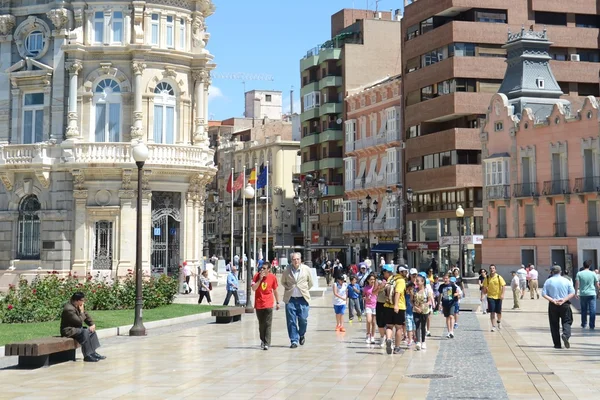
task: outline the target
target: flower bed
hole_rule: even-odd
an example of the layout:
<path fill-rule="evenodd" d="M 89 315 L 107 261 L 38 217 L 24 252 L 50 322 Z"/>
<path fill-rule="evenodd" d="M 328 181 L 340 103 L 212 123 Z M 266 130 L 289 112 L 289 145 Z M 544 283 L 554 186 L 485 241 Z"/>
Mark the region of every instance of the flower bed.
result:
<path fill-rule="evenodd" d="M 56 270 L 44 275 L 38 275 L 30 284 L 23 278 L 19 283 L 19 287 L 10 286 L 8 292 L 0 300 L 0 323 L 22 323 L 51 321 L 59 318 L 64 304 L 74 292 L 80 291 L 86 294 L 86 310 L 110 310 L 133 309 L 135 305 L 135 278 L 131 270 L 125 278 L 113 281 L 87 275 L 84 280 L 71 273 L 64 277 L 60 276 Z M 178 290 L 178 279 L 162 275 L 158 277 L 144 277 L 143 284 L 143 290 L 144 308 L 149 309 L 171 304 Z"/>

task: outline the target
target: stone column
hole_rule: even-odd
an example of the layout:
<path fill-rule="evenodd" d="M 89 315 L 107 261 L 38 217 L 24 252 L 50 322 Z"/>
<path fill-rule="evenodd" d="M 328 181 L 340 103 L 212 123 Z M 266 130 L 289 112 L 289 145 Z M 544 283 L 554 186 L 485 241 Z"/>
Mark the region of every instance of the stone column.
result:
<path fill-rule="evenodd" d="M 131 129 L 130 140 L 144 140 L 142 119 L 143 117 L 142 102 L 142 95 L 143 91 L 142 86 L 142 74 L 146 67 L 145 63 L 138 61 L 132 61 L 132 68 L 134 75 L 134 100 L 133 123 Z"/>
<path fill-rule="evenodd" d="M 142 269 L 144 274 L 151 275 L 151 240 L 152 218 L 152 190 L 143 190 L 142 209 L 142 222 L 143 226 L 142 231 Z"/>
<path fill-rule="evenodd" d="M 119 263 L 117 267 L 117 276 L 121 277 L 127 275 L 128 270 L 134 270 L 135 266 L 135 245 L 136 234 L 135 229 L 136 225 L 135 192 L 130 189 L 119 190 L 120 206 L 120 224 L 119 228 L 120 234 L 120 240 L 118 245 Z M 131 174 L 131 170 L 129 170 L 129 177 Z M 124 170 L 124 175 L 127 173 Z"/>
<path fill-rule="evenodd" d="M 69 84 L 68 117 L 68 125 L 66 131 L 66 136 L 67 140 L 74 140 L 79 138 L 80 134 L 78 126 L 78 111 L 77 107 L 78 101 L 77 95 L 78 91 L 78 73 L 82 70 L 82 65 L 80 61 L 76 60 L 67 65 L 70 75 Z"/>
<path fill-rule="evenodd" d="M 10 85 L 9 74 L 3 72 L 0 76 L 0 88 L 4 89 L 0 91 L 0 144 L 8 144 L 10 136 L 10 109 Z M 7 58 L 4 70 L 12 65 L 11 54 L 12 32 L 15 25 L 15 17 L 9 14 L 0 16 L 0 48 L 1 54 L 5 55 Z"/>
<path fill-rule="evenodd" d="M 87 272 L 87 257 L 86 253 L 87 245 L 87 228 L 86 224 L 87 214 L 87 208 L 88 190 L 74 190 L 73 194 L 75 203 L 75 212 L 72 243 L 72 254 L 73 262 L 72 271 L 80 276 L 85 276 Z"/>
<path fill-rule="evenodd" d="M 195 70 L 192 72 L 195 83 L 195 94 L 194 99 L 195 103 L 194 112 L 195 117 L 193 122 L 195 123 L 193 141 L 194 145 L 200 145 L 208 142 L 207 132 L 205 126 L 207 114 L 207 104 L 206 89 L 205 89 L 207 81 L 209 78 L 209 72 L 203 69 L 204 70 Z"/>
<path fill-rule="evenodd" d="M 54 28 L 52 32 L 54 47 L 53 52 L 54 68 L 54 72 L 52 76 L 53 83 L 50 126 L 49 138 L 53 140 L 62 140 L 64 133 L 63 116 L 64 110 L 63 106 L 65 73 L 64 69 L 64 57 L 62 53 L 62 46 L 64 45 L 69 34 L 69 22 L 71 12 L 65 8 L 61 7 L 47 12 L 46 15 L 52 23 Z"/>

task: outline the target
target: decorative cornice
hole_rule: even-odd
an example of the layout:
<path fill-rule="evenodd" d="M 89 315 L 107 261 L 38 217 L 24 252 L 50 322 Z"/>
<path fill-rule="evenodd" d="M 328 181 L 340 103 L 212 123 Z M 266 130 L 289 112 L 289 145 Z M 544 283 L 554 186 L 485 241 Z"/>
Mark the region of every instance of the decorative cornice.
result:
<path fill-rule="evenodd" d="M 12 191 L 14 187 L 14 172 L 8 171 L 3 171 L 1 172 L 0 173 L 0 179 L 5 187 L 7 191 Z"/>
<path fill-rule="evenodd" d="M 146 68 L 146 64 L 142 62 L 137 61 L 133 61 L 132 64 L 132 70 L 135 76 L 136 75 L 141 75 Z"/>
<path fill-rule="evenodd" d="M 69 12 L 67 9 L 60 7 L 62 8 L 53 9 L 46 13 L 47 16 L 50 20 L 54 26 L 56 31 L 58 31 L 69 28 L 67 26 L 69 19 Z"/>
<path fill-rule="evenodd" d="M 11 34 L 16 22 L 15 18 L 13 15 L 7 14 L 5 15 L 0 15 L 0 36 L 6 36 Z"/>

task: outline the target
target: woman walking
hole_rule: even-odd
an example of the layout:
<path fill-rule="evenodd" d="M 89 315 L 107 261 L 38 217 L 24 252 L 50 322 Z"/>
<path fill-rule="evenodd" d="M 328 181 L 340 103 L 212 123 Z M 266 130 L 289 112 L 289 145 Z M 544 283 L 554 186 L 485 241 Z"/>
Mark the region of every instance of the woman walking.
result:
<path fill-rule="evenodd" d="M 427 324 L 430 312 L 430 306 L 433 302 L 433 293 L 427 285 L 424 276 L 418 276 L 416 281 L 417 285 L 416 289 L 411 294 L 411 301 L 413 305 L 413 312 L 416 328 L 415 336 L 416 344 L 416 350 L 426 349 L 426 342 Z"/>
<path fill-rule="evenodd" d="M 376 312 L 377 304 L 377 295 L 379 288 L 376 284 L 376 279 L 374 274 L 370 274 L 367 279 L 365 286 L 363 289 L 363 294 L 365 302 L 366 326 L 367 333 L 366 340 L 366 344 L 375 344 L 376 319 L 377 311 Z"/>
<path fill-rule="evenodd" d="M 199 281 L 200 285 L 199 296 L 198 304 L 201 304 L 204 298 L 206 298 L 209 305 L 213 305 L 211 303 L 211 299 L 210 292 L 212 288 L 211 282 L 210 281 L 208 277 L 208 271 L 204 270 L 201 274 Z"/>
<path fill-rule="evenodd" d="M 485 280 L 487 276 L 487 271 L 484 269 L 480 269 L 479 274 L 480 299 L 482 312 L 485 315 L 487 312 L 487 297 L 483 289 L 483 283 Z"/>

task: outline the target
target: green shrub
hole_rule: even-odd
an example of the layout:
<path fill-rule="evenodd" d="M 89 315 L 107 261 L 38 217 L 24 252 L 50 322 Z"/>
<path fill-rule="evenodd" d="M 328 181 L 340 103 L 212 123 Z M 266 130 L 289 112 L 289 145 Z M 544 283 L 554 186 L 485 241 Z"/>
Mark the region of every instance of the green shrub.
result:
<path fill-rule="evenodd" d="M 23 278 L 19 283 L 18 288 L 11 285 L 7 293 L 0 295 L 0 322 L 7 323 L 22 323 L 51 321 L 59 318 L 64 304 L 74 292 L 81 291 L 86 295 L 86 310 L 106 310 L 133 309 L 135 305 L 135 277 L 130 269 L 124 278 L 111 281 L 100 278 L 99 274 L 94 277 L 88 274 L 83 280 L 70 272 L 67 277 L 61 277 L 57 271 L 49 272 L 45 275 L 38 275 L 30 284 Z M 144 308 L 148 309 L 171 304 L 178 290 L 178 280 L 164 275 L 157 278 L 144 276 L 142 287 Z"/>

